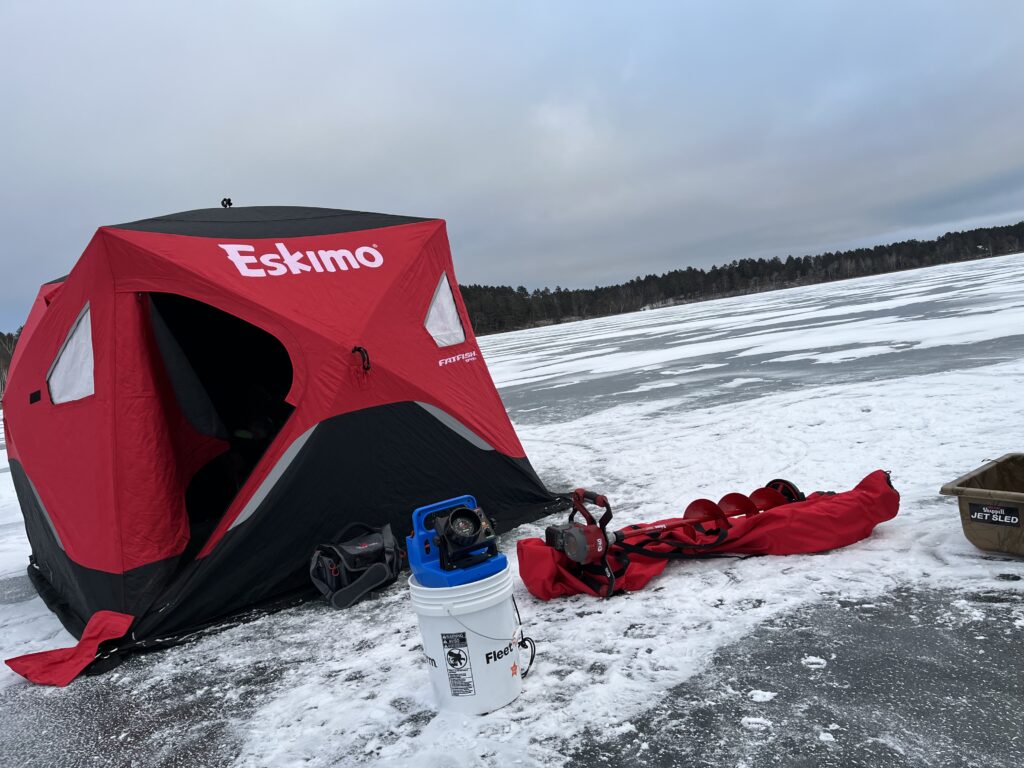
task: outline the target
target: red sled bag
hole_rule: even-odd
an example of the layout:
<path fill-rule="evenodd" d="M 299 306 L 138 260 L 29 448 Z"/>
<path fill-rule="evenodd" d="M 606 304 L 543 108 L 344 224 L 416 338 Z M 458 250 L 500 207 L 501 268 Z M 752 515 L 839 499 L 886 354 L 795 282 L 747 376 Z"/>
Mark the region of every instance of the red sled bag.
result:
<path fill-rule="evenodd" d="M 779 555 L 815 553 L 844 547 L 868 537 L 876 525 L 895 517 L 899 507 L 899 494 L 892 486 L 886 471 L 876 470 L 861 481 L 854 489 L 841 493 L 815 493 L 805 500 L 773 507 L 747 516 L 736 518 L 715 529 L 707 529 L 698 524 L 674 527 L 646 540 L 641 547 L 627 541 L 622 544 L 612 544 L 607 551 L 607 564 L 613 571 L 613 590 L 637 591 L 662 572 L 670 559 L 732 554 L 739 555 Z M 580 564 L 538 537 L 517 541 L 517 552 L 521 577 L 530 593 L 542 600 L 577 594 L 607 596 L 609 580 L 599 568 Z M 680 523 L 678 518 L 645 525 L 649 528 Z"/>

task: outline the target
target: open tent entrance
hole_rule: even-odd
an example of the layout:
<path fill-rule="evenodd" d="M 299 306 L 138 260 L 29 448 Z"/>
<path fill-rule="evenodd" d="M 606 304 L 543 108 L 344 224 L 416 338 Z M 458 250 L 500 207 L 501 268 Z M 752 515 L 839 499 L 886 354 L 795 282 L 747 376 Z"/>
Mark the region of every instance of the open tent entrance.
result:
<path fill-rule="evenodd" d="M 174 294 L 150 293 L 152 328 L 177 402 L 187 421 L 201 434 L 225 441 L 228 449 L 196 471 L 187 488 L 185 502 L 190 524 L 190 541 L 181 561 L 186 563 L 197 553 L 294 409 L 285 399 L 292 385 L 293 367 L 285 347 L 271 334 L 239 318 L 201 302 Z"/>

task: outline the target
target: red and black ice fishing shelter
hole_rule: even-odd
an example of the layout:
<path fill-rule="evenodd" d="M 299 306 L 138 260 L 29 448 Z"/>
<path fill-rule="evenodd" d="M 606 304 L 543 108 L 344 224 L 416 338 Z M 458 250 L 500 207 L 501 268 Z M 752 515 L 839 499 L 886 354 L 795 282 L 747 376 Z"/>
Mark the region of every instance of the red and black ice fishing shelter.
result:
<path fill-rule="evenodd" d="M 405 531 L 415 506 L 472 493 L 503 530 L 541 516 L 552 501 L 524 454 L 479 350 L 455 279 L 444 220 L 314 208 L 254 207 L 198 210 L 99 229 L 69 276 L 41 287 L 15 351 L 3 405 L 10 465 L 32 549 L 29 574 L 50 607 L 76 637 L 96 611 L 113 611 L 133 617 L 126 643 L 139 644 L 180 634 L 246 608 L 307 587 L 309 555 L 355 520 Z"/>

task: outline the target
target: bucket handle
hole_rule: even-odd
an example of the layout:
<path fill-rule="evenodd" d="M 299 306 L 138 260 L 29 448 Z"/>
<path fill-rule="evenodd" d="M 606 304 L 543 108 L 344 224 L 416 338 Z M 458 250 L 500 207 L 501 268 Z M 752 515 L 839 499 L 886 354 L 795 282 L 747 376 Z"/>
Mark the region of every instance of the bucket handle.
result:
<path fill-rule="evenodd" d="M 511 638 L 500 638 L 487 635 L 465 625 L 457 615 L 451 613 L 450 609 L 446 608 L 447 615 L 457 623 L 469 632 L 493 641 L 504 643 L 507 639 L 511 642 L 516 642 L 520 648 L 530 648 L 530 657 L 525 668 L 520 674 L 521 679 L 525 680 L 533 665 L 536 653 L 536 643 L 532 638 L 525 636 L 519 611 L 514 595 L 511 595 L 517 622 L 517 626 Z"/>

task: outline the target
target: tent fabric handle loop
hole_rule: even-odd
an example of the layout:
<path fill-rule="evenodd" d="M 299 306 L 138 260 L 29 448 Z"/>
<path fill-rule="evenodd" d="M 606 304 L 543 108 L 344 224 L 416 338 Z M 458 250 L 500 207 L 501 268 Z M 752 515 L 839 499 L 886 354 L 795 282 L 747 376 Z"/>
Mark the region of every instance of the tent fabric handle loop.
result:
<path fill-rule="evenodd" d="M 356 353 L 360 354 L 362 362 L 362 371 L 367 372 L 371 370 L 371 364 L 369 354 L 365 348 L 361 346 L 354 346 L 350 353 L 354 354 Z"/>

